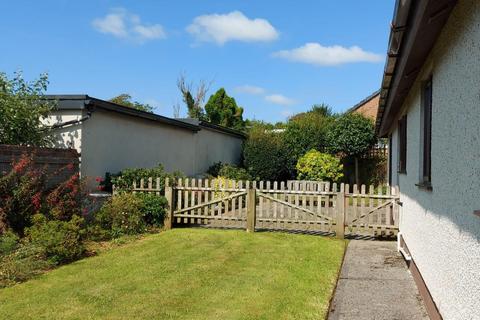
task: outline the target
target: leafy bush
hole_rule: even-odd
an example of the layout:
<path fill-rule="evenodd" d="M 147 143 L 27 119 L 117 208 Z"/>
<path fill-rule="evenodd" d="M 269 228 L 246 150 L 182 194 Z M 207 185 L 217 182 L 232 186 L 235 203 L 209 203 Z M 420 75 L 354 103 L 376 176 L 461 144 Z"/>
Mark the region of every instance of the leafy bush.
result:
<path fill-rule="evenodd" d="M 168 204 L 167 199 L 163 196 L 159 196 L 154 194 L 148 193 L 139 193 L 134 194 L 141 199 L 142 203 L 140 210 L 141 210 L 145 223 L 149 225 L 159 226 L 163 226 L 164 221 Z"/>
<path fill-rule="evenodd" d="M 217 162 L 210 167 L 207 171 L 208 175 L 215 178 L 217 177 L 221 177 L 232 180 L 251 180 L 251 177 L 245 168 L 242 168 L 235 165 L 229 164 L 225 164 L 221 162 Z"/>
<path fill-rule="evenodd" d="M 54 264 L 59 264 L 75 260 L 82 256 L 85 250 L 82 240 L 82 225 L 83 219 L 77 216 L 73 216 L 69 222 L 54 220 L 48 220 L 44 215 L 36 214 L 33 219 L 33 223 L 32 227 L 28 228 L 26 232 L 27 238 L 30 243 L 43 249 L 48 260 Z"/>
<path fill-rule="evenodd" d="M 206 173 L 211 176 L 215 177 L 219 176 L 219 173 L 222 168 L 225 165 L 220 161 L 215 163 L 209 167 Z"/>
<path fill-rule="evenodd" d="M 44 171 L 34 167 L 33 156 L 23 155 L 20 159 L 12 163 L 12 170 L 8 173 L 0 178 L 0 233 L 4 232 L 8 229 L 11 229 L 22 236 L 25 227 L 29 226 L 32 215 L 41 208 L 45 185 L 45 175 Z"/>
<path fill-rule="evenodd" d="M 184 178 L 184 176 L 181 172 L 177 171 L 170 173 L 165 172 L 163 167 L 160 163 L 157 167 L 151 168 L 130 168 L 123 170 L 117 174 L 113 175 L 114 174 L 107 173 L 112 183 L 118 191 L 123 191 L 131 189 L 135 180 L 138 184 L 141 178 L 146 180 L 151 177 L 155 180 L 156 178 L 160 178 L 160 187 L 163 191 L 164 189 L 165 178 L 169 177 L 171 181 L 175 181 L 180 178 Z"/>
<path fill-rule="evenodd" d="M 0 233 L 10 229 L 22 236 L 25 228 L 31 226 L 31 220 L 33 215 L 40 212 L 50 217 L 67 221 L 73 216 L 81 213 L 82 201 L 87 193 L 83 183 L 79 178 L 78 174 L 74 174 L 68 179 L 57 186 L 52 190 L 47 188 L 46 182 L 48 177 L 45 168 L 36 168 L 34 161 L 34 154 L 28 156 L 24 154 L 17 160 L 13 161 L 11 171 L 0 177 Z M 64 170 L 72 170 L 71 166 L 68 165 L 53 174 L 59 174 Z"/>
<path fill-rule="evenodd" d="M 16 234 L 11 231 L 8 231 L 1 235 L 0 236 L 0 256 L 3 256 L 9 254 L 14 251 L 17 247 L 19 243 L 19 238 Z"/>
<path fill-rule="evenodd" d="M 283 145 L 282 133 L 275 132 L 260 124 L 256 124 L 249 130 L 249 138 L 245 141 L 243 151 L 244 161 L 244 165 L 247 171 L 254 180 L 275 180 L 279 181 L 286 180 L 289 176 L 286 164 L 287 163 L 288 155 Z"/>
<path fill-rule="evenodd" d="M 85 182 L 80 180 L 78 173 L 75 174 L 52 190 L 46 197 L 46 203 L 48 211 L 47 211 L 52 218 L 64 221 L 68 221 L 75 215 L 81 215 L 82 204 L 86 199 L 88 194 Z"/>
<path fill-rule="evenodd" d="M 27 242 L 25 243 L 21 243 L 17 249 L 4 256 L 0 256 L 0 288 L 5 287 L 27 280 L 53 266 L 53 263 L 48 260 L 43 247 Z"/>
<path fill-rule="evenodd" d="M 311 150 L 298 160 L 296 167 L 298 174 L 297 178 L 301 180 L 328 181 L 336 182 L 343 177 L 343 166 L 340 162 L 340 160 L 331 155 L 320 152 L 316 150 Z"/>
<path fill-rule="evenodd" d="M 246 169 L 236 166 L 228 164 L 224 164 L 226 165 L 223 165 L 219 172 L 219 176 L 224 177 L 231 180 L 251 180 L 251 176 L 249 174 Z"/>
<path fill-rule="evenodd" d="M 127 234 L 137 234 L 145 231 L 145 222 L 144 222 L 142 209 L 144 205 L 141 198 L 131 193 L 120 193 L 106 202 L 95 216 L 96 223 L 103 229 L 110 231 L 110 236 L 114 238 Z"/>
<path fill-rule="evenodd" d="M 283 137 L 285 149 L 288 156 L 286 165 L 291 179 L 296 175 L 295 168 L 298 159 L 310 150 L 314 149 L 323 152 L 326 150 L 327 144 L 326 135 L 329 129 L 332 119 L 330 108 L 327 106 L 321 105 L 323 106 L 315 106 L 308 112 L 297 114 L 288 121 Z"/>

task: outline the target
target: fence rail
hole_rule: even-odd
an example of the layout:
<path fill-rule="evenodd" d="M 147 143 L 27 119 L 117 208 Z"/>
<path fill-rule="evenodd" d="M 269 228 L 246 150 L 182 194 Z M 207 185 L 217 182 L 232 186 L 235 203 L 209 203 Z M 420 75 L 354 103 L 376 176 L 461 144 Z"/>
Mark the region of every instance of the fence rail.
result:
<path fill-rule="evenodd" d="M 311 181 L 293 181 L 281 182 L 259 181 L 239 181 L 215 179 L 180 179 L 172 182 L 167 179 L 165 183 L 165 192 L 169 205 L 168 216 L 165 223 L 167 228 L 182 224 L 229 228 L 245 228 L 251 231 L 257 229 L 311 231 L 335 234 L 342 239 L 346 235 L 392 236 L 398 232 L 398 189 L 385 186 L 374 187 Z M 132 192 L 150 192 L 161 194 L 159 179 L 145 179 L 133 185 Z"/>

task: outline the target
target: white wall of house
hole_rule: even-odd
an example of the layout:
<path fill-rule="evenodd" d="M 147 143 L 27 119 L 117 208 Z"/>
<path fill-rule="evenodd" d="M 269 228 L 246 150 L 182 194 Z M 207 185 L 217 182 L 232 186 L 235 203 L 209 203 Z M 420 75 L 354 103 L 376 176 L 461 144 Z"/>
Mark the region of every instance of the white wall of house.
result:
<path fill-rule="evenodd" d="M 162 164 L 167 171 L 179 170 L 189 176 L 194 176 L 204 173 L 214 163 L 220 161 L 226 163 L 238 164 L 241 156 L 242 139 L 236 136 L 206 128 L 196 132 L 191 130 L 141 118 L 125 115 L 115 112 L 98 109 L 92 113 L 90 118 L 82 123 L 57 130 L 57 147 L 65 147 L 71 143 L 81 154 L 81 173 L 83 177 L 87 177 L 92 180 L 91 186 L 95 177 L 103 177 L 106 172 L 115 173 L 126 168 L 147 168 Z M 82 110 L 61 110 L 55 112 L 48 123 L 57 123 L 82 118 Z"/>
<path fill-rule="evenodd" d="M 125 168 L 144 168 L 153 167 L 161 163 L 167 171 L 179 170 L 188 175 L 195 175 L 193 154 L 195 149 L 193 131 L 141 118 L 125 115 L 115 112 L 98 109 L 92 113 L 91 118 L 83 123 L 83 134 L 82 175 L 89 177 L 104 176 L 105 172 L 115 173 Z"/>
<path fill-rule="evenodd" d="M 195 150 L 195 173 L 204 173 L 214 163 L 220 161 L 224 163 L 230 163 L 237 164 L 241 162 L 242 146 L 242 139 L 228 134 L 218 132 L 213 129 L 204 128 L 195 135 L 196 141 Z"/>
<path fill-rule="evenodd" d="M 473 210 L 480 210 L 480 0 L 462 0 L 457 4 L 404 104 L 404 111 L 407 115 L 407 174 L 397 174 L 398 144 L 397 127 L 393 133 L 392 184 L 399 184 L 403 206 L 401 213 L 400 230 L 440 312 L 445 319 L 475 319 L 479 317 L 480 277 L 480 217 L 474 215 Z M 421 82 L 427 79 L 430 74 L 433 78 L 432 151 L 432 191 L 421 189 L 414 184 L 419 182 L 421 164 Z"/>
<path fill-rule="evenodd" d="M 82 149 L 82 133 L 81 124 L 76 124 L 57 129 L 56 128 L 54 138 L 54 147 L 66 148 L 64 147 L 75 148 L 80 154 Z M 45 124 L 50 126 L 55 124 L 68 122 L 69 121 L 79 120 L 85 115 L 83 110 L 58 110 L 53 113 L 54 114 L 41 121 Z"/>

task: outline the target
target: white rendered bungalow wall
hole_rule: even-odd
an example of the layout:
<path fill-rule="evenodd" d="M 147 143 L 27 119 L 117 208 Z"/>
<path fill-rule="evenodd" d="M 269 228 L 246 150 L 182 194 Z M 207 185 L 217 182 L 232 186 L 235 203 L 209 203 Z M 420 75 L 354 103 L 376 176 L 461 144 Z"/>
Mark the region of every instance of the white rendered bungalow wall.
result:
<path fill-rule="evenodd" d="M 81 176 L 90 179 L 93 187 L 95 177 L 103 177 L 106 172 L 116 173 L 125 168 L 147 168 L 162 164 L 166 170 L 170 172 L 178 170 L 189 176 L 194 176 L 205 173 L 208 168 L 216 162 L 236 164 L 240 163 L 243 138 L 209 128 L 202 128 L 197 132 L 191 130 L 141 118 L 125 115 L 115 112 L 98 109 L 92 113 L 90 118 L 78 124 L 72 125 L 56 130 L 55 143 L 56 147 L 74 147 L 81 155 Z M 47 120 L 49 124 L 66 122 L 72 120 L 78 120 L 85 116 L 87 112 L 80 110 L 58 110 Z"/>
<path fill-rule="evenodd" d="M 402 206 L 400 228 L 407 246 L 440 312 L 445 319 L 480 319 L 480 217 L 474 215 L 474 210 L 480 210 L 480 1 L 467 0 L 458 2 L 418 77 L 403 106 L 403 113 L 407 115 L 407 174 L 397 174 L 398 152 L 398 129 L 394 128 L 392 135 L 392 184 L 400 187 Z M 421 132 L 421 85 L 431 74 L 433 79 L 431 177 L 433 190 L 429 191 L 416 186 L 420 177 L 422 144 L 420 140 Z"/>

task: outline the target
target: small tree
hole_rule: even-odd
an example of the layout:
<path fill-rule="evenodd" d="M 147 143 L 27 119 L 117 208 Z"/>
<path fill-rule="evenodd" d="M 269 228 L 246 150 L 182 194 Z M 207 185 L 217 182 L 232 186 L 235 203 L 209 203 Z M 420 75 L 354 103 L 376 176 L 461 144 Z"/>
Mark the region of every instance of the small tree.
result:
<path fill-rule="evenodd" d="M 47 146 L 51 144 L 51 131 L 49 126 L 44 123 L 44 121 L 55 107 L 55 102 L 45 99 L 44 94 L 47 88 L 48 82 L 48 78 L 47 74 L 41 74 L 39 78 L 32 82 L 28 82 L 23 79 L 21 72 L 15 72 L 13 79 L 9 79 L 5 73 L 0 73 L 0 144 L 28 145 L 33 146 Z"/>
<path fill-rule="evenodd" d="M 143 104 L 137 101 L 132 101 L 132 99 L 131 95 L 124 93 L 110 99 L 109 101 L 123 106 L 128 107 L 139 110 L 149 112 L 153 112 L 153 108 L 151 105 L 147 104 Z"/>
<path fill-rule="evenodd" d="M 181 74 L 177 80 L 177 86 L 182 94 L 182 98 L 184 102 L 187 107 L 188 117 L 196 119 L 204 119 L 205 113 L 202 105 L 205 99 L 206 94 L 208 91 L 211 83 L 207 83 L 206 81 L 202 80 L 198 85 L 194 97 L 192 93 L 193 87 L 192 83 L 187 83 L 184 74 Z"/>
<path fill-rule="evenodd" d="M 327 140 L 329 151 L 336 153 L 341 153 L 347 156 L 353 157 L 355 161 L 355 180 L 358 185 L 359 183 L 358 157 L 365 153 L 368 149 L 374 145 L 377 139 L 375 133 L 374 125 L 372 120 L 357 113 L 346 113 L 335 120 L 327 134 Z"/>
<path fill-rule="evenodd" d="M 316 150 L 311 150 L 298 160 L 296 167 L 298 174 L 297 179 L 301 180 L 328 181 L 335 182 L 343 177 L 343 166 L 340 162 L 340 160 L 330 154 L 322 153 Z"/>
<path fill-rule="evenodd" d="M 235 99 L 227 94 L 224 88 L 220 88 L 215 94 L 211 95 L 208 101 L 205 106 L 206 116 L 207 120 L 213 123 L 239 130 L 243 130 L 245 127 L 245 123 L 243 119 L 243 108 L 237 106 Z"/>

